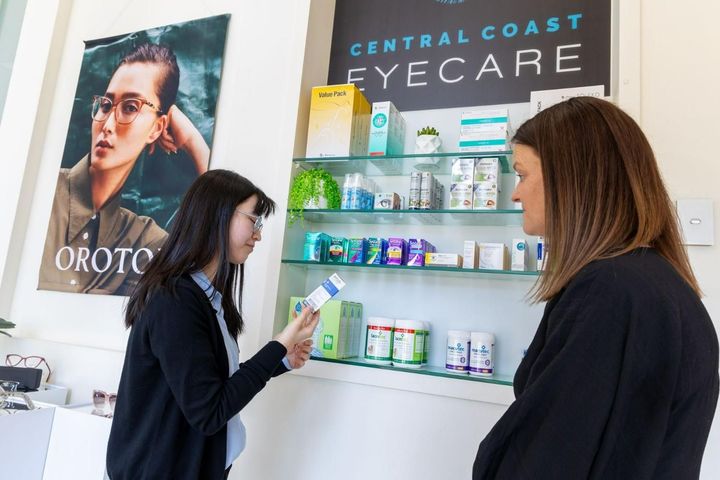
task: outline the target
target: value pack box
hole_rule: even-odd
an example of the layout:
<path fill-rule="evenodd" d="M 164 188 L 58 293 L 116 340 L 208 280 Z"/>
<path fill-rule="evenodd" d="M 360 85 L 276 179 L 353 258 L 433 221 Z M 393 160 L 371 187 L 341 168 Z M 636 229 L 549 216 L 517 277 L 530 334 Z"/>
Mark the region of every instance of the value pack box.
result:
<path fill-rule="evenodd" d="M 306 151 L 306 157 L 336 157 L 360 155 L 366 155 L 367 151 L 371 106 L 360 90 L 353 84 L 342 85 L 319 86 L 312 89 Z"/>
<path fill-rule="evenodd" d="M 333 359 L 351 358 L 358 355 L 358 348 L 355 348 L 355 343 L 359 345 L 359 341 L 362 318 L 362 305 L 355 302 L 336 300 L 330 300 L 320 308 L 320 320 L 312 336 L 313 342 L 312 356 Z M 304 298 L 292 296 L 290 300 L 288 323 L 293 320 L 293 313 L 298 303 Z"/>
<path fill-rule="evenodd" d="M 369 134 L 368 153 L 371 156 L 400 155 L 404 154 L 404 144 L 406 128 L 405 119 L 390 101 L 383 102 L 374 102 L 372 105 L 372 111 Z"/>

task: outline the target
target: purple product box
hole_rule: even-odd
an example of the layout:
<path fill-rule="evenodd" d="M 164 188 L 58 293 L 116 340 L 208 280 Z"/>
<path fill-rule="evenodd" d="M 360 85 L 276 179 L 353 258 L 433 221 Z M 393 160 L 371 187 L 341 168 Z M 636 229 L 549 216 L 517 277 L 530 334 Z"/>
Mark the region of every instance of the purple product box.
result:
<path fill-rule="evenodd" d="M 418 239 L 412 238 L 408 240 L 408 255 L 407 266 L 425 266 L 425 254 L 434 251 L 434 249 L 430 243 L 423 239 Z"/>
<path fill-rule="evenodd" d="M 387 265 L 403 265 L 407 263 L 407 242 L 402 238 L 388 238 L 387 257 Z"/>

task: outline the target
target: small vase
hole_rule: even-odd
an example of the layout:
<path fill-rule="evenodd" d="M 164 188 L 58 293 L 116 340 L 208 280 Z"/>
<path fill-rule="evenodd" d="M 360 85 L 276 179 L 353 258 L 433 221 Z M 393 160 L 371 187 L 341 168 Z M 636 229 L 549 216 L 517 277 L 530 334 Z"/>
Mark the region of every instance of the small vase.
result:
<path fill-rule="evenodd" d="M 328 202 L 326 197 L 320 194 L 318 198 L 312 198 L 305 200 L 303 208 L 308 210 L 311 209 L 327 209 Z M 320 192 L 324 191 L 324 183 L 321 179 L 318 184 L 318 189 Z"/>
<path fill-rule="evenodd" d="M 441 144 L 441 139 L 436 135 L 420 135 L 416 138 L 415 147 L 415 154 L 421 154 L 436 153 L 440 152 Z M 437 169 L 440 158 L 438 157 L 423 157 L 416 160 L 415 169 L 423 171 L 431 171 Z"/>

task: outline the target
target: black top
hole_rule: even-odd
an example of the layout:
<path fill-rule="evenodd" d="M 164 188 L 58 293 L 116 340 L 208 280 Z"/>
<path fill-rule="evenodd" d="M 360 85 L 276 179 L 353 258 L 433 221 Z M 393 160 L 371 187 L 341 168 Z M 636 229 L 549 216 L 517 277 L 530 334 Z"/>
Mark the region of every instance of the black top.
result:
<path fill-rule="evenodd" d="M 262 389 L 272 376 L 287 371 L 281 362 L 287 351 L 279 342 L 271 341 L 228 378 L 229 367 L 227 353 L 215 312 L 206 295 L 190 276 L 178 279 L 175 295 L 164 289 L 153 296 L 132 329 L 129 337 L 107 451 L 107 470 L 111 480 L 224 479 L 227 436 L 226 424 L 236 414 Z"/>
<path fill-rule="evenodd" d="M 590 263 L 547 305 L 538 330 L 515 376 L 514 385 L 516 399 L 480 445 L 473 469 L 473 479 L 634 479 L 681 479 L 698 478 L 703 454 L 718 398 L 718 340 L 710 318 L 698 297 L 667 262 L 652 249 L 638 249 L 630 254 Z"/>

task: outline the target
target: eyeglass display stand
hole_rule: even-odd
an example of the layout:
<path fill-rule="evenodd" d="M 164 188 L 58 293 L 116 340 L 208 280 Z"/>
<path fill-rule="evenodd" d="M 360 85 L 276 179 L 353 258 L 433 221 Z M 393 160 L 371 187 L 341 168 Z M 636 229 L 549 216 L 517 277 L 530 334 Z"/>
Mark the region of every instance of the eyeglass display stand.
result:
<path fill-rule="evenodd" d="M 34 402 L 43 402 L 49 404 L 62 406 L 67 404 L 67 400 L 69 391 L 66 387 L 50 384 L 41 384 L 39 390 L 32 392 L 27 392 L 27 394 Z"/>
<path fill-rule="evenodd" d="M 46 480 L 56 480 L 69 478 L 69 474 L 74 478 L 103 478 L 105 467 L 105 455 L 112 420 L 71 409 L 54 407 L 48 404 L 40 405 L 46 407 L 11 415 L 0 416 L 0 432 L 13 432 L 0 450 L 0 465 L 2 465 L 2 478 L 34 478 Z"/>

